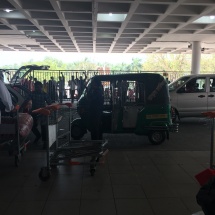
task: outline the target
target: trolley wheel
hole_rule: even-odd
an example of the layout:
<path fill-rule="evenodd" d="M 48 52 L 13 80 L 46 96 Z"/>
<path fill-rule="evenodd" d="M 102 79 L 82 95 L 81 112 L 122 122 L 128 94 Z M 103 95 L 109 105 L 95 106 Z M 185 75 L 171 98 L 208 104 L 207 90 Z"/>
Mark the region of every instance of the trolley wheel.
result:
<path fill-rule="evenodd" d="M 24 157 L 25 149 L 24 148 L 20 151 L 22 157 L 23 155 Z"/>
<path fill-rule="evenodd" d="M 21 159 L 20 156 L 21 155 L 15 155 L 14 160 L 15 166 L 18 167 Z"/>
<path fill-rule="evenodd" d="M 79 140 L 84 136 L 84 132 L 82 128 L 78 125 L 72 125 L 71 128 L 71 137 L 75 140 Z"/>
<path fill-rule="evenodd" d="M 51 169 L 56 169 L 57 167 L 57 165 L 53 164 L 50 165 Z"/>
<path fill-rule="evenodd" d="M 9 148 L 8 151 L 9 156 L 12 156 L 14 152 L 15 151 L 11 148 Z"/>
<path fill-rule="evenodd" d="M 14 154 L 14 152 L 13 141 L 10 141 L 8 145 L 8 152 L 9 156 L 15 155 Z"/>
<path fill-rule="evenodd" d="M 45 167 L 42 167 L 39 173 L 39 177 L 41 181 L 46 181 L 50 178 L 51 174 L 49 168 Z"/>
<path fill-rule="evenodd" d="M 95 172 L 95 168 L 91 168 L 90 171 L 91 176 L 94 176 Z"/>
<path fill-rule="evenodd" d="M 90 172 L 91 176 L 94 176 L 96 169 L 96 164 L 91 164 L 90 167 Z M 92 161 L 92 160 L 91 159 L 91 161 Z"/>
<path fill-rule="evenodd" d="M 165 132 L 161 131 L 151 131 L 148 135 L 149 140 L 152 144 L 157 145 L 158 145 L 164 142 L 166 137 L 165 134 Z"/>

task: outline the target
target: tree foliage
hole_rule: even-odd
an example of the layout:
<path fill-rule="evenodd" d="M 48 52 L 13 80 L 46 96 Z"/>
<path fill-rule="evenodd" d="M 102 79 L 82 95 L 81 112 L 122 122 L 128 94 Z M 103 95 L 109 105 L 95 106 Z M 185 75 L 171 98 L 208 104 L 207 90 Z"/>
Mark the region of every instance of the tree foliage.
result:
<path fill-rule="evenodd" d="M 187 71 L 191 71 L 190 66 L 191 68 L 191 60 L 189 55 L 175 54 L 149 54 L 147 58 L 145 63 L 143 65 L 143 70 L 150 71 L 167 71 L 178 72 L 183 71 L 181 72 Z"/>
<path fill-rule="evenodd" d="M 28 61 L 21 65 L 14 64 L 6 65 L 2 68 L 11 69 L 17 69 L 22 66 L 30 64 L 45 65 L 49 65 L 51 70 L 96 70 L 101 67 L 103 68 L 107 67 L 114 71 L 128 71 L 126 72 L 133 71 L 164 71 L 184 73 L 185 72 L 190 73 L 191 69 L 191 61 L 192 63 L 191 55 L 175 54 L 149 54 L 143 56 L 146 58 L 132 58 L 131 63 L 125 62 L 112 64 L 108 62 L 103 63 L 95 62 L 88 58 L 78 61 L 73 62 L 71 59 L 71 63 L 66 63 L 61 60 L 51 57 L 46 57 L 41 61 L 35 61 L 32 59 Z M 215 72 L 215 55 L 210 55 L 202 54 L 201 59 L 201 72 L 211 72 L 211 73 Z"/>

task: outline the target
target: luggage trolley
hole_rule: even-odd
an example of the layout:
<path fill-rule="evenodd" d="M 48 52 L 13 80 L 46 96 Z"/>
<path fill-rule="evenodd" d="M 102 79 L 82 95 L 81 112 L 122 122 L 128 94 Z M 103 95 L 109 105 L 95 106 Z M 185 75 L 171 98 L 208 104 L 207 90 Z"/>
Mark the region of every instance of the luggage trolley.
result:
<path fill-rule="evenodd" d="M 39 173 L 39 177 L 42 181 L 46 181 L 50 178 L 51 172 L 51 168 L 54 168 L 60 165 L 71 165 L 72 161 L 71 160 L 75 158 L 90 156 L 90 160 L 87 162 L 73 162 L 79 164 L 86 164 L 90 166 L 90 173 L 92 176 L 95 174 L 96 166 L 100 159 L 100 158 L 105 156 L 109 152 L 105 147 L 108 141 L 106 140 L 82 140 L 78 141 L 74 140 L 71 140 L 71 135 L 70 133 L 71 129 L 72 107 L 72 103 L 66 103 L 64 104 L 57 104 L 48 106 L 44 108 L 38 109 L 33 112 L 35 112 L 46 116 L 47 124 L 47 133 L 46 156 L 46 166 L 41 168 Z M 63 124 L 63 129 L 58 125 Z"/>
<path fill-rule="evenodd" d="M 28 140 L 26 140 L 31 130 L 33 124 L 33 120 L 31 116 L 29 114 L 23 113 L 19 113 L 18 110 L 18 105 L 16 108 L 16 112 L 11 113 L 7 116 L 2 116 L 0 120 L 1 120 L 0 127 L 0 144 L 1 148 L 6 148 L 8 149 L 9 155 L 14 155 L 14 158 L 15 166 L 18 167 L 21 157 L 26 149 L 27 145 L 31 142 Z"/>

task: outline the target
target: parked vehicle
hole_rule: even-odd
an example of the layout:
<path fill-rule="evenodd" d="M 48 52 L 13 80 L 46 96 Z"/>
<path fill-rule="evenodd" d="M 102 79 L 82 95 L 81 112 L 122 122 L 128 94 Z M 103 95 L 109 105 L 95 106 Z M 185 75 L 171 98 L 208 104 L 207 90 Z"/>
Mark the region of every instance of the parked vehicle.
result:
<path fill-rule="evenodd" d="M 152 144 L 161 144 L 167 138 L 169 138 L 169 132 L 178 130 L 178 125 L 172 123 L 170 111 L 171 106 L 170 105 L 168 86 L 166 80 L 160 74 L 144 73 L 139 74 L 130 74 L 108 75 L 97 75 L 90 79 L 85 90 L 78 101 L 77 108 L 80 117 L 74 120 L 71 125 L 71 136 L 75 139 L 80 139 L 90 129 L 88 121 L 89 117 L 88 107 L 89 103 L 89 93 L 93 81 L 100 81 L 102 85 L 104 99 L 102 123 L 102 128 L 104 133 L 134 133 L 140 135 L 147 135 Z"/>
<path fill-rule="evenodd" d="M 189 75 L 182 77 L 175 81 L 170 84 L 169 85 L 170 98 L 171 104 L 178 118 L 185 117 L 195 117 L 202 116 L 201 114 L 202 112 L 213 111 L 215 110 L 215 74 L 198 74 L 196 75 Z"/>

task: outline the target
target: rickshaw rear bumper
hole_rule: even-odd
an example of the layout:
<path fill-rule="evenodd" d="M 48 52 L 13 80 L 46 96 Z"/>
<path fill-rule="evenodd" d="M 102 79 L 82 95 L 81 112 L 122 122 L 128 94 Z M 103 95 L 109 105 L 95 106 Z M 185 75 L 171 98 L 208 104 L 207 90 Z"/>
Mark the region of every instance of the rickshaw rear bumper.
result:
<path fill-rule="evenodd" d="M 174 123 L 174 124 L 159 126 L 145 126 L 144 128 L 148 130 L 155 130 L 159 131 L 174 132 L 178 132 L 178 130 L 179 124 Z"/>

